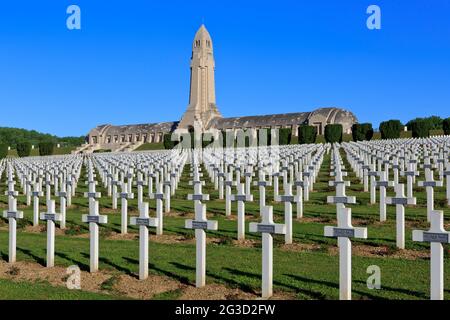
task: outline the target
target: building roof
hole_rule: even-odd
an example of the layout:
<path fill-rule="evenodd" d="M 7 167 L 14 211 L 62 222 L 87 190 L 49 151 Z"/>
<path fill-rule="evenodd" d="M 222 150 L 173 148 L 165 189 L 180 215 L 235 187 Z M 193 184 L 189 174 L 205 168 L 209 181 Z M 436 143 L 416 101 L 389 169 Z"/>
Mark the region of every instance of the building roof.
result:
<path fill-rule="evenodd" d="M 358 121 L 356 117 L 352 112 L 339 108 L 329 107 L 327 108 L 320 108 L 310 112 L 305 112 L 278 114 L 252 116 L 234 117 L 227 118 L 217 117 L 212 119 L 209 124 L 209 128 L 215 128 L 219 130 L 243 128 L 268 127 L 279 126 L 288 126 L 304 124 L 308 124 L 312 125 L 316 122 L 325 123 L 341 123 L 347 127 Z M 171 132 L 175 130 L 180 122 L 167 122 L 146 124 L 126 125 L 113 126 L 111 125 L 101 125 L 93 129 L 89 134 L 102 135 L 115 135 L 136 133 L 161 132 Z"/>
<path fill-rule="evenodd" d="M 170 132 L 174 130 L 177 126 L 179 122 L 163 122 L 161 123 L 142 124 L 128 125 L 120 125 L 116 126 L 110 125 L 101 125 L 93 129 L 90 134 L 97 133 L 95 134 L 110 135 L 116 135 L 133 133 L 164 132 Z"/>
<path fill-rule="evenodd" d="M 272 126 L 279 125 L 284 126 L 305 123 L 309 116 L 310 112 L 301 112 L 299 113 L 273 114 L 269 115 L 249 116 L 239 117 L 221 118 L 217 118 L 213 119 L 210 123 L 210 127 L 213 127 L 217 129 L 238 128 L 256 127 L 267 126 Z"/>
<path fill-rule="evenodd" d="M 358 121 L 352 112 L 339 108 L 331 107 L 320 108 L 310 112 L 291 113 L 251 116 L 224 118 L 216 118 L 211 121 L 209 127 L 219 129 L 240 128 L 274 126 L 287 126 L 311 123 L 318 120 L 325 123 L 341 123 L 343 122 L 354 123 Z"/>

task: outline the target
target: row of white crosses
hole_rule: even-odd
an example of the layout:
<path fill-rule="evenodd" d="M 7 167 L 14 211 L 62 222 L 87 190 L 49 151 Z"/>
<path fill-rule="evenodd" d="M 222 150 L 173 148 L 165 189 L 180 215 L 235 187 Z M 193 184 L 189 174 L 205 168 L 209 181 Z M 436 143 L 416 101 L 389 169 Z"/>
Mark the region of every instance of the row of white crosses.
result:
<path fill-rule="evenodd" d="M 431 247 L 431 257 L 430 268 L 431 278 L 430 283 L 431 299 L 443 299 L 443 250 L 442 243 L 450 243 L 449 233 L 444 230 L 443 225 L 443 212 L 434 210 L 434 187 L 443 187 L 443 182 L 444 176 L 447 180 L 446 198 L 449 199 L 448 190 L 448 178 L 446 170 L 449 166 L 449 150 L 448 137 L 444 137 L 444 140 L 434 139 L 423 141 L 419 140 L 415 140 L 407 142 L 400 140 L 395 141 L 402 146 L 401 151 L 393 154 L 393 163 L 394 179 L 392 182 L 388 181 L 388 161 L 383 162 L 386 166 L 384 171 L 381 174 L 383 179 L 379 183 L 380 189 L 380 193 L 383 193 L 381 188 L 387 186 L 393 186 L 395 190 L 395 197 L 386 197 L 386 203 L 396 205 L 396 243 L 397 247 L 403 249 L 405 246 L 405 205 L 416 205 L 416 200 L 413 196 L 413 186 L 415 177 L 419 175 L 418 168 L 420 165 L 424 172 L 424 180 L 418 182 L 418 186 L 425 187 L 427 196 L 427 219 L 430 223 L 430 229 L 426 231 L 413 230 L 413 241 L 429 242 Z M 402 175 L 407 177 L 407 195 L 404 194 L 404 185 L 399 183 L 398 176 L 399 169 Z M 434 143 L 438 145 L 435 149 L 440 150 L 432 156 L 429 149 L 429 145 Z M 436 181 L 434 179 L 433 167 L 438 170 L 440 180 Z M 419 165 L 418 159 L 423 158 L 423 164 Z M 346 150 L 348 154 L 352 152 L 350 148 Z M 381 142 L 374 142 L 375 146 Z M 430 162 L 433 158 L 434 165 Z M 409 149 L 409 153 L 403 150 Z M 384 144 L 383 148 L 387 148 Z"/>
<path fill-rule="evenodd" d="M 331 174 L 336 179 L 329 181 L 329 185 L 336 187 L 336 196 L 329 196 L 326 202 L 336 204 L 337 216 L 337 227 L 329 226 L 324 227 L 324 235 L 327 237 L 334 237 L 338 239 L 339 255 L 339 298 L 342 300 L 351 300 L 351 272 L 352 268 L 351 257 L 351 238 L 367 238 L 367 228 L 353 227 L 351 221 L 351 209 L 344 206 L 347 204 L 355 204 L 357 199 L 353 196 L 347 196 L 345 192 L 345 187 L 350 185 L 350 181 L 346 181 L 342 178 L 347 175 L 342 164 L 342 160 L 339 153 L 339 145 L 335 144 L 332 149 Z"/>
<path fill-rule="evenodd" d="M 65 213 L 66 207 L 71 205 L 71 197 L 75 194 L 75 190 L 81 170 L 82 158 L 78 156 L 57 156 L 53 157 L 44 157 L 45 160 L 33 158 L 27 158 L 14 160 L 14 166 L 17 173 L 17 179 L 22 186 L 23 192 L 26 196 L 26 204 L 30 206 L 33 199 L 33 225 L 36 226 L 39 224 L 39 212 L 40 198 L 43 197 L 43 186 L 45 185 L 45 200 L 47 207 L 52 196 L 51 191 L 52 185 L 54 190 L 54 195 L 60 199 L 61 212 L 63 216 L 60 227 L 63 229 L 65 228 Z"/>
<path fill-rule="evenodd" d="M 107 224 L 107 215 L 100 215 L 99 210 L 99 201 L 97 200 L 101 198 L 101 193 L 96 191 L 97 182 L 95 179 L 95 175 L 93 165 L 90 159 L 88 159 L 87 166 L 87 179 L 85 183 L 88 185 L 88 192 L 84 193 L 84 197 L 88 198 L 89 208 L 89 213 L 82 215 L 82 222 L 89 223 L 90 252 L 90 272 L 95 272 L 98 270 L 99 252 L 99 224 Z"/>
<path fill-rule="evenodd" d="M 336 196 L 327 200 L 332 203 L 336 203 L 338 227 L 325 227 L 325 236 L 338 237 L 340 256 L 340 298 L 349 300 L 351 291 L 351 248 L 350 237 L 367 237 L 366 228 L 354 228 L 351 224 L 351 212 L 349 208 L 345 208 L 345 203 L 354 203 L 354 198 L 345 196 L 345 186 L 349 184 L 341 178 L 346 175 L 342 170 L 342 163 L 337 148 L 333 148 L 332 173 L 336 179 L 329 184 L 336 186 Z M 292 196 L 290 180 L 283 180 L 285 195 L 277 196 L 276 200 L 285 202 L 285 224 L 279 225 L 273 223 L 272 208 L 265 206 L 261 209 L 262 215 L 262 223 L 250 225 L 250 232 L 261 232 L 263 237 L 263 286 L 263 297 L 269 297 L 272 293 L 272 283 L 273 253 L 272 234 L 289 234 L 287 226 L 292 218 L 292 203 L 296 199 Z M 194 187 L 194 194 L 189 195 L 189 199 L 194 201 L 195 219 L 186 221 L 186 227 L 195 229 L 196 236 L 197 268 L 196 285 L 201 286 L 205 284 L 205 273 L 206 237 L 205 230 L 217 230 L 217 223 L 206 219 L 206 205 L 201 202 L 209 200 L 209 196 L 203 194 L 201 188 L 203 181 L 200 180 L 200 167 L 195 159 L 191 165 L 192 183 Z M 90 158 L 85 162 L 87 169 L 89 191 L 86 195 L 89 199 L 89 215 L 83 217 L 83 221 L 90 223 L 91 255 L 91 271 L 98 268 L 98 229 L 95 237 L 95 228 L 102 222 L 98 212 L 98 203 L 96 199 L 100 197 L 95 191 L 95 174 Z M 143 202 L 139 206 L 140 218 L 132 218 L 131 224 L 139 225 L 140 231 L 140 278 L 145 279 L 148 274 L 148 227 L 161 225 L 157 219 L 149 218 L 148 211 L 148 204 Z M 61 215 L 55 212 L 55 203 L 51 199 L 48 203 L 48 212 L 41 214 L 41 218 L 47 221 L 47 265 L 52 266 L 54 262 L 54 222 L 61 219 Z M 230 196 L 230 200 L 237 201 L 242 213 L 238 222 L 238 230 L 245 230 L 245 222 L 242 218 L 245 214 L 245 208 L 242 202 L 251 200 L 251 194 L 245 192 L 245 185 L 240 182 L 240 169 L 233 168 L 237 176 L 236 181 L 231 177 L 228 181 L 235 182 L 238 190 L 238 195 Z M 433 226 L 428 233 L 433 233 L 433 237 L 426 235 L 421 238 L 416 236 L 417 241 L 431 241 L 436 238 L 442 243 L 444 236 L 435 235 L 443 232 L 442 224 L 436 228 L 439 223 L 434 222 L 434 212 L 431 216 Z M 311 159 L 311 182 L 313 183 L 324 152 L 328 152 L 329 148 L 317 150 L 316 158 Z M 176 172 L 167 172 L 167 167 L 163 169 L 166 181 L 170 181 L 168 195 L 172 194 L 172 182 L 176 180 L 177 176 Z M 399 191 L 392 203 L 398 205 L 408 204 L 408 200 L 404 201 L 404 196 Z M 122 184 L 122 188 L 127 192 L 131 191 L 131 182 L 134 174 L 127 175 L 128 180 Z M 277 171 L 266 158 L 267 164 L 257 168 L 262 171 L 266 169 Z M 162 193 L 161 183 L 157 183 L 158 190 L 162 200 L 167 193 Z M 438 265 L 439 259 L 433 260 L 433 245 L 432 247 L 432 265 Z M 367 173 L 375 167 L 366 167 L 361 169 Z M 14 212 L 18 210 L 11 205 L 8 211 Z M 11 195 L 14 196 L 14 187 L 11 187 Z M 396 184 L 396 191 L 400 189 L 400 184 Z M 282 173 L 292 170 L 288 168 Z M 245 172 L 252 172 L 247 168 Z"/>
<path fill-rule="evenodd" d="M 15 183 L 14 178 L 13 169 L 11 165 L 8 166 L 7 181 L 8 189 L 5 193 L 8 197 L 8 210 L 3 212 L 3 217 L 8 219 L 9 229 L 9 256 L 8 254 L 9 263 L 14 263 L 16 260 L 17 221 L 17 219 L 23 219 L 23 212 L 17 210 L 17 200 L 18 192 L 14 190 Z"/>
<path fill-rule="evenodd" d="M 117 209 L 117 199 L 121 198 L 121 233 L 126 235 L 128 227 L 127 225 L 128 213 L 128 203 L 129 199 L 134 199 L 135 195 L 132 191 L 133 181 L 137 190 L 138 210 L 143 205 L 146 194 L 144 192 L 144 187 L 148 185 L 148 199 L 155 199 L 158 222 L 156 231 L 158 235 L 162 235 L 163 225 L 163 212 L 170 212 L 170 198 L 174 195 L 180 179 L 186 156 L 185 154 L 177 155 L 170 152 L 163 152 L 161 153 L 138 153 L 131 155 L 120 155 L 116 154 L 96 156 L 93 160 L 98 171 L 102 173 L 101 178 L 104 184 L 112 198 L 112 205 L 113 209 Z M 118 187 L 122 189 L 118 193 Z"/>

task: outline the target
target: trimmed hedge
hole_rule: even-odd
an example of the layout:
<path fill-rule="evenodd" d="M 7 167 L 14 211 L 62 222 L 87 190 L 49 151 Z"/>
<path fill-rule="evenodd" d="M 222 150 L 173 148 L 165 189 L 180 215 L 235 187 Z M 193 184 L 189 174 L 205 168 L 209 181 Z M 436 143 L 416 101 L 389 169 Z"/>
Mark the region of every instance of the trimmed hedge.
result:
<path fill-rule="evenodd" d="M 400 137 L 400 133 L 402 129 L 402 125 L 400 121 L 398 120 L 388 120 L 390 121 L 385 121 L 380 123 L 379 129 L 381 134 L 381 139 L 396 139 Z"/>
<path fill-rule="evenodd" d="M 412 132 L 412 137 L 417 138 L 424 138 L 429 137 L 429 133 L 431 128 L 431 123 L 423 119 L 418 119 L 410 123 L 410 127 Z"/>
<path fill-rule="evenodd" d="M 283 128 L 279 129 L 279 145 L 288 145 L 291 143 L 292 135 L 292 129 L 288 128 Z"/>
<path fill-rule="evenodd" d="M 8 145 L 6 144 L 0 144 L 0 159 L 6 158 L 8 154 Z"/>
<path fill-rule="evenodd" d="M 372 139 L 373 135 L 373 131 L 372 124 L 370 123 L 365 123 L 359 124 L 357 123 L 352 125 L 352 135 L 353 141 L 361 141 L 365 140 L 369 141 Z"/>
<path fill-rule="evenodd" d="M 46 156 L 53 155 L 55 144 L 52 142 L 43 142 L 39 143 L 39 152 L 40 156 Z"/>
<path fill-rule="evenodd" d="M 316 142 L 317 132 L 317 130 L 315 126 L 304 125 L 300 125 L 298 128 L 298 143 L 301 144 L 311 144 Z"/>
<path fill-rule="evenodd" d="M 450 118 L 447 118 L 443 120 L 443 130 L 445 135 L 450 135 Z"/>
<path fill-rule="evenodd" d="M 325 127 L 325 139 L 327 143 L 335 143 L 337 142 L 341 143 L 342 141 L 343 132 L 343 128 L 341 124 L 327 124 Z"/>
<path fill-rule="evenodd" d="M 170 133 L 165 133 L 163 137 L 163 144 L 165 149 L 172 149 L 180 142 L 176 141 L 172 141 L 171 138 L 172 134 Z"/>
<path fill-rule="evenodd" d="M 17 153 L 19 157 L 26 157 L 30 156 L 31 150 L 31 143 L 27 142 L 19 142 L 21 143 L 17 143 L 16 147 Z"/>

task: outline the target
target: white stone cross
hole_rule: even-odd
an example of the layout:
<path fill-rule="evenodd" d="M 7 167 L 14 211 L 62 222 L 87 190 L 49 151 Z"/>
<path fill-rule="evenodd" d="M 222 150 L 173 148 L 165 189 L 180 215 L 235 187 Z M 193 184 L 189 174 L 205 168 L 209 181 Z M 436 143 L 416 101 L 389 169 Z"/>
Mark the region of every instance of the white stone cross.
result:
<path fill-rule="evenodd" d="M 139 217 L 131 217 L 130 221 L 130 225 L 135 225 L 139 226 L 139 279 L 142 280 L 146 279 L 148 276 L 148 265 L 149 249 L 148 244 L 149 240 L 148 227 L 158 227 L 158 218 L 149 218 L 149 204 L 146 202 L 139 207 Z"/>
<path fill-rule="evenodd" d="M 127 229 L 128 203 L 128 199 L 134 199 L 134 194 L 128 192 L 128 184 L 124 182 L 122 184 L 122 192 L 120 193 L 121 203 L 121 234 L 125 234 L 127 233 Z"/>
<path fill-rule="evenodd" d="M 71 174 L 68 174 L 67 179 L 65 183 L 66 183 L 67 197 L 67 205 L 69 208 L 72 204 L 72 197 L 73 193 L 75 190 L 73 183 L 72 176 Z"/>
<path fill-rule="evenodd" d="M 265 176 L 264 169 L 260 169 L 259 172 L 259 181 L 255 181 L 254 184 L 254 185 L 259 186 L 259 201 L 260 211 L 260 215 L 262 215 L 262 211 L 265 206 L 266 200 L 265 191 L 266 187 L 271 185 L 271 183 L 265 180 Z"/>
<path fill-rule="evenodd" d="M 285 191 L 284 195 L 281 195 L 277 197 L 277 201 L 282 202 L 284 202 L 284 213 L 286 230 L 285 237 L 285 243 L 287 244 L 291 244 L 292 242 L 292 202 L 295 202 L 295 198 L 293 194 L 292 193 L 292 184 L 288 183 L 284 183 L 284 191 Z"/>
<path fill-rule="evenodd" d="M 251 193 L 251 181 L 254 174 L 252 168 L 252 166 L 247 166 L 247 168 L 244 174 L 245 178 L 245 193 L 246 195 L 250 195 Z"/>
<path fill-rule="evenodd" d="M 148 183 L 143 179 L 143 175 L 141 171 L 139 170 L 137 173 L 137 179 L 135 182 L 135 183 L 137 187 L 138 203 L 138 207 L 139 209 L 143 202 L 143 196 L 144 186 Z"/>
<path fill-rule="evenodd" d="M 386 189 L 391 186 L 393 186 L 393 182 L 389 181 L 388 182 L 387 172 L 385 171 L 381 171 L 376 174 L 380 176 L 380 180 L 376 182 L 376 186 L 379 187 L 380 191 L 380 207 L 379 211 L 380 217 L 380 221 L 386 221 Z"/>
<path fill-rule="evenodd" d="M 185 228 L 190 229 L 195 229 L 196 247 L 196 287 L 204 287 L 206 280 L 206 235 L 205 230 L 218 230 L 218 225 L 217 221 L 207 220 L 206 215 L 206 205 L 198 201 L 195 205 L 195 220 L 189 219 L 185 221 Z"/>
<path fill-rule="evenodd" d="M 396 205 L 396 244 L 398 248 L 403 249 L 405 248 L 405 205 L 416 205 L 416 198 L 405 197 L 404 192 L 404 184 L 398 184 L 394 187 L 395 189 L 395 197 L 386 197 L 386 203 L 392 205 Z"/>
<path fill-rule="evenodd" d="M 60 227 L 61 229 L 65 229 L 66 227 L 66 213 L 67 201 L 67 197 L 66 186 L 64 182 L 62 183 L 61 184 L 61 188 L 57 195 L 58 196 L 60 197 L 60 208 L 61 218 Z"/>
<path fill-rule="evenodd" d="M 224 181 L 225 173 L 220 171 L 219 171 L 217 175 L 218 175 L 218 179 L 219 195 L 219 199 L 222 200 L 224 199 Z"/>
<path fill-rule="evenodd" d="M 392 168 L 393 170 L 393 177 L 394 185 L 397 185 L 399 182 L 399 167 L 400 169 L 398 158 L 394 156 Z"/>
<path fill-rule="evenodd" d="M 39 223 L 39 198 L 43 196 L 43 192 L 40 189 L 39 183 L 37 181 L 34 185 L 34 191 L 32 192 L 33 200 L 33 226 L 37 226 Z"/>
<path fill-rule="evenodd" d="M 375 169 L 375 165 L 371 165 L 371 170 L 368 171 L 367 174 L 370 179 L 370 202 L 371 204 L 375 204 L 376 202 L 376 188 L 377 186 L 376 177 L 378 174 L 377 170 L 376 172 Z"/>
<path fill-rule="evenodd" d="M 17 228 L 17 219 L 23 219 L 23 212 L 17 210 L 17 201 L 16 197 L 18 196 L 18 192 L 14 190 L 14 186 L 15 182 L 12 178 L 12 173 L 11 174 L 8 179 L 8 189 L 5 193 L 8 197 L 8 210 L 3 211 L 3 217 L 8 219 L 9 229 L 9 253 L 8 255 L 9 263 L 13 263 L 16 262 L 16 250 Z"/>
<path fill-rule="evenodd" d="M 231 214 L 231 192 L 232 186 L 235 186 L 237 182 L 233 181 L 233 174 L 230 172 L 229 171 L 226 175 L 226 179 L 224 183 L 225 185 L 225 212 L 226 216 L 230 216 Z"/>
<path fill-rule="evenodd" d="M 163 185 L 165 193 L 164 199 L 165 199 L 164 207 L 166 213 L 170 212 L 171 202 L 171 183 L 170 179 L 168 179 L 163 182 Z"/>
<path fill-rule="evenodd" d="M 118 189 L 118 185 L 119 187 L 121 184 L 121 182 L 118 177 L 118 173 L 116 172 L 114 175 L 113 179 L 111 180 L 112 190 L 112 209 L 115 210 L 117 209 Z"/>
<path fill-rule="evenodd" d="M 149 194 L 149 198 L 151 199 L 155 199 L 156 201 L 156 217 L 158 221 L 158 224 L 156 228 L 156 234 L 158 235 L 162 235 L 163 233 L 163 200 L 165 196 L 163 192 L 162 191 L 162 184 L 160 183 L 156 183 L 156 192 L 154 193 Z"/>
<path fill-rule="evenodd" d="M 53 180 L 52 182 L 50 178 L 50 174 L 48 171 L 46 174 L 46 180 L 44 184 L 45 184 L 46 188 L 46 202 L 48 203 L 51 199 L 51 185 L 53 185 Z"/>
<path fill-rule="evenodd" d="M 56 213 L 55 208 L 55 200 L 49 200 L 47 207 L 47 212 L 40 214 L 40 220 L 47 220 L 47 256 L 46 267 L 53 267 L 54 265 L 55 239 L 55 221 L 61 221 L 61 213 Z"/>
<path fill-rule="evenodd" d="M 304 190 L 303 198 L 304 202 L 310 201 L 309 200 L 309 195 L 311 180 L 311 174 L 309 171 L 305 171 L 304 173 L 303 171 L 303 192 Z"/>
<path fill-rule="evenodd" d="M 297 219 L 299 219 L 303 217 L 303 193 L 304 183 L 301 179 L 297 179 L 294 183 L 294 185 L 296 188 L 296 194 L 295 201 L 297 205 L 296 206 L 296 213 Z"/>
<path fill-rule="evenodd" d="M 363 164 L 362 166 L 363 174 L 363 190 L 364 192 L 368 192 L 369 190 L 369 174 L 368 174 L 371 169 L 371 165 L 367 164 Z"/>
<path fill-rule="evenodd" d="M 286 234 L 286 226 L 283 224 L 276 224 L 273 220 L 273 206 L 265 206 L 262 210 L 262 223 L 250 223 L 248 231 L 262 233 L 262 298 L 268 298 L 272 296 L 273 292 L 273 234 Z"/>
<path fill-rule="evenodd" d="M 339 257 L 339 296 L 340 300 L 351 300 L 351 284 L 352 278 L 351 274 L 352 270 L 351 247 L 351 242 L 350 238 L 358 238 L 367 239 L 367 228 L 353 227 L 351 223 L 351 208 L 339 208 L 337 213 L 338 217 L 338 227 L 328 226 L 324 226 L 324 235 L 327 237 L 338 237 Z"/>
<path fill-rule="evenodd" d="M 90 272 L 92 273 L 98 271 L 99 247 L 99 224 L 107 224 L 107 215 L 99 215 L 99 201 L 92 198 L 89 201 L 89 214 L 82 215 L 82 222 L 89 223 L 90 239 Z"/>
<path fill-rule="evenodd" d="M 209 195 L 207 194 L 203 194 L 202 191 L 202 182 L 205 182 L 203 181 L 197 181 L 197 183 L 194 183 L 194 194 L 188 194 L 187 199 L 189 200 L 193 200 L 194 202 L 194 207 L 199 203 L 202 201 L 206 201 L 209 200 Z"/>
<path fill-rule="evenodd" d="M 406 171 L 402 171 L 401 174 L 402 176 L 406 176 L 407 180 L 407 197 L 412 198 L 413 196 L 413 186 L 415 177 L 419 175 L 419 172 L 414 169 L 414 167 L 413 163 L 410 162 L 406 165 L 408 166 L 408 170 Z"/>
<path fill-rule="evenodd" d="M 279 195 L 279 176 L 281 175 L 280 172 L 275 172 L 272 174 L 273 180 L 273 188 L 274 202 L 275 200 L 276 202 Z"/>
<path fill-rule="evenodd" d="M 443 176 L 447 177 L 446 178 L 446 196 L 448 205 L 450 206 L 450 162 L 446 164 L 446 170 L 443 172 Z"/>
<path fill-rule="evenodd" d="M 443 221 L 443 211 L 439 211 L 433 210 L 431 213 L 430 229 L 428 231 L 414 230 L 412 235 L 413 241 L 424 242 L 430 242 L 430 269 L 431 273 L 430 286 L 430 298 L 433 300 L 443 300 L 444 296 L 444 260 L 443 243 L 450 243 L 450 233 L 444 230 Z"/>
<path fill-rule="evenodd" d="M 244 184 L 238 182 L 237 187 L 237 194 L 235 195 L 231 195 L 231 201 L 236 201 L 237 203 L 237 210 L 238 232 L 238 237 L 237 235 L 238 240 L 244 240 L 245 238 L 245 201 L 253 201 L 253 196 L 250 194 L 246 194 L 244 188 L 245 190 Z"/>
<path fill-rule="evenodd" d="M 27 177 L 26 182 L 26 202 L 27 206 L 29 206 L 31 205 L 32 191 L 33 184 L 33 180 L 30 173 Z"/>
<path fill-rule="evenodd" d="M 431 213 L 434 209 L 434 187 L 442 187 L 444 182 L 440 181 L 434 181 L 433 172 L 432 170 L 427 167 L 425 170 L 425 181 L 420 181 L 419 180 L 418 185 L 426 188 L 427 200 L 427 221 L 430 221 L 430 217 Z"/>
<path fill-rule="evenodd" d="M 128 193 L 132 193 L 132 183 L 134 175 L 134 170 L 133 168 L 129 168 L 127 174 L 126 173 L 127 183 L 127 191 Z"/>
<path fill-rule="evenodd" d="M 336 188 L 336 196 L 327 196 L 327 203 L 332 203 L 336 204 L 337 212 L 338 213 L 340 212 L 341 211 L 339 210 L 344 208 L 346 204 L 355 204 L 356 202 L 356 197 L 354 196 L 347 196 L 345 193 L 345 187 L 349 185 L 351 181 L 346 181 L 340 179 L 329 181 L 329 185 L 331 186 L 335 186 Z M 337 219 L 339 225 L 340 214 L 337 214 Z M 338 176 L 335 177 L 338 178 Z"/>

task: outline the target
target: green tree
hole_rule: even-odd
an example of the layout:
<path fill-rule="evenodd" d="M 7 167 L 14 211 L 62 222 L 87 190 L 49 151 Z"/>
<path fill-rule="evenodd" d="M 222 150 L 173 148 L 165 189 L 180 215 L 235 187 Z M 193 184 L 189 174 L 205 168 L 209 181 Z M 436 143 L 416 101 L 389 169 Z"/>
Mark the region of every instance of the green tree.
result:
<path fill-rule="evenodd" d="M 429 137 L 429 132 L 432 125 L 430 122 L 424 119 L 419 119 L 412 122 L 411 126 L 412 136 L 415 138 L 422 138 Z"/>
<path fill-rule="evenodd" d="M 17 153 L 19 157 L 26 157 L 30 156 L 31 150 L 31 144 L 28 142 L 19 142 L 21 143 L 17 143 L 16 147 Z"/>
<path fill-rule="evenodd" d="M 317 130 L 315 126 L 304 125 L 300 125 L 298 129 L 298 140 L 299 144 L 310 144 L 315 143 L 317 135 Z"/>
<path fill-rule="evenodd" d="M 6 144 L 0 144 L 0 159 L 6 158 L 8 154 L 8 145 Z"/>
<path fill-rule="evenodd" d="M 446 135 L 450 135 L 450 118 L 447 118 L 443 120 L 443 126 L 444 134 Z"/>
<path fill-rule="evenodd" d="M 402 123 L 398 120 L 391 120 L 387 121 L 381 122 L 379 127 L 382 139 L 396 139 L 400 137 L 400 133 L 402 128 Z"/>
<path fill-rule="evenodd" d="M 415 122 L 420 121 L 420 122 L 423 127 L 423 123 L 427 123 L 426 124 L 430 131 L 431 130 L 439 130 L 443 129 L 443 119 L 438 116 L 429 116 L 431 117 L 420 118 L 416 118 L 411 120 L 406 123 L 408 130 L 412 131 Z"/>
<path fill-rule="evenodd" d="M 22 142 L 28 142 L 32 145 L 37 145 L 41 142 L 45 142 L 50 141 L 54 143 L 59 143 L 63 146 L 73 147 L 74 146 L 78 146 L 85 142 L 86 138 L 85 136 L 77 137 L 64 137 L 60 138 L 56 136 L 48 134 L 41 133 L 34 130 L 28 130 L 16 128 L 0 127 L 0 143 L 4 144 L 8 144 L 10 146 L 14 146 Z"/>
<path fill-rule="evenodd" d="M 40 142 L 39 145 L 39 152 L 40 156 L 46 156 L 53 155 L 54 149 L 55 146 L 53 142 L 49 141 L 45 142 Z"/>
<path fill-rule="evenodd" d="M 369 141 L 371 140 L 373 136 L 373 132 L 372 125 L 371 123 L 357 123 L 352 125 L 352 135 L 353 141 L 361 141 L 365 140 Z"/>
<path fill-rule="evenodd" d="M 331 143 L 342 142 L 343 130 L 343 128 L 341 124 L 327 124 L 325 127 L 325 138 L 326 142 Z"/>
<path fill-rule="evenodd" d="M 287 145 L 291 143 L 292 135 L 292 129 L 288 128 L 283 128 L 279 129 L 279 145 Z"/>

